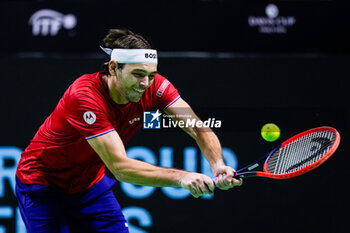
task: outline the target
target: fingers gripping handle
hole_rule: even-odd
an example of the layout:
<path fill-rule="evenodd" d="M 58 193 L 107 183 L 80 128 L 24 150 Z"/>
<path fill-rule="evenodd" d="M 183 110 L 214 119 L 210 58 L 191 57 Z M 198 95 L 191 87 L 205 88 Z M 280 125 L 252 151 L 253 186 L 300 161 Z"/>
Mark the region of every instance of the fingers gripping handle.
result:
<path fill-rule="evenodd" d="M 243 176 L 242 176 L 236 172 L 237 173 L 233 173 L 233 177 L 236 179 L 239 179 L 245 177 Z M 213 179 L 212 177 L 212 180 L 214 184 L 215 188 L 216 186 L 216 178 L 218 177 L 214 177 Z"/>

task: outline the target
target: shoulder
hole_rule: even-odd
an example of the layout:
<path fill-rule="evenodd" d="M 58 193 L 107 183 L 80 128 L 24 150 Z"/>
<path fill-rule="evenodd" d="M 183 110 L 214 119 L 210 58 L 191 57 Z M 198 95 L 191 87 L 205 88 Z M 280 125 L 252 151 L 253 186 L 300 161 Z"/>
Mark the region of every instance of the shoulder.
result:
<path fill-rule="evenodd" d="M 171 83 L 170 81 L 161 75 L 157 73 L 155 76 L 154 81 L 153 88 L 152 92 L 156 94 L 156 96 L 161 97 L 164 92 Z"/>
<path fill-rule="evenodd" d="M 155 78 L 155 80 L 161 81 L 166 80 L 166 78 L 158 73 L 156 73 Z"/>
<path fill-rule="evenodd" d="M 145 103 L 145 106 L 151 109 L 163 109 L 169 104 L 176 99 L 179 95 L 178 90 L 174 87 L 170 81 L 161 75 L 160 74 L 156 74 L 153 84 L 147 89 L 145 94 L 143 98 L 143 103 Z"/>
<path fill-rule="evenodd" d="M 74 83 L 70 86 L 64 96 L 65 100 L 66 100 L 68 105 L 72 106 L 76 105 L 80 105 L 84 103 L 89 103 L 95 105 L 104 105 L 106 102 L 106 95 L 101 78 L 100 79 L 101 73 L 99 72 L 92 74 L 86 74 L 76 79 Z"/>
<path fill-rule="evenodd" d="M 102 91 L 103 87 L 102 81 L 100 77 L 102 73 L 98 72 L 96 73 L 83 75 L 74 81 L 70 88 L 71 89 L 71 93 L 82 93 L 87 92 L 91 94 L 93 94 L 96 92 Z"/>

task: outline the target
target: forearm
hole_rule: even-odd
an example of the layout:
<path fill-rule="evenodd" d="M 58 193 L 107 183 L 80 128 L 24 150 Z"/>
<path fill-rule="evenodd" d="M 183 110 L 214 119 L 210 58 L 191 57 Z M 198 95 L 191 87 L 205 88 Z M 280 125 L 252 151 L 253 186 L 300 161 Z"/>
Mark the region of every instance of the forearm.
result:
<path fill-rule="evenodd" d="M 115 176 L 118 180 L 139 185 L 148 186 L 165 187 L 163 186 L 181 187 L 189 190 L 192 195 L 196 198 L 204 194 L 211 194 L 214 187 L 212 180 L 208 177 L 204 175 L 197 173 L 190 172 L 174 169 L 158 167 L 141 161 L 132 159 L 126 157 L 114 163 L 107 163 L 111 171 Z"/>
<path fill-rule="evenodd" d="M 196 132 L 194 138 L 196 140 L 197 144 L 205 157 L 208 161 L 212 168 L 219 166 L 225 165 L 222 153 L 222 150 L 220 142 L 218 138 L 212 130 L 207 128 L 208 129 L 195 129 L 194 131 Z"/>
<path fill-rule="evenodd" d="M 155 166 L 141 161 L 129 158 L 126 156 L 126 152 L 123 144 L 118 134 L 114 131 L 110 132 L 110 133 L 94 138 L 88 140 L 88 142 L 100 157 L 106 166 L 119 181 L 127 182 L 139 185 L 154 186 L 171 186 L 176 187 L 180 186 L 179 180 L 190 172 L 185 171 Z"/>
<path fill-rule="evenodd" d="M 241 181 L 239 181 L 233 178 L 234 169 L 230 167 L 225 164 L 222 152 L 222 148 L 218 138 L 213 131 L 209 128 L 198 128 L 196 123 L 194 127 L 186 127 L 182 129 L 191 136 L 197 143 L 201 151 L 210 164 L 213 174 L 215 178 L 215 183 L 218 188 L 226 190 L 236 185 L 241 185 Z M 167 114 L 177 116 L 175 120 L 184 120 L 182 121 L 190 120 L 192 121 L 194 117 L 196 121 L 200 120 L 196 115 L 188 104 L 181 98 L 165 110 Z"/>
<path fill-rule="evenodd" d="M 180 187 L 180 179 L 184 176 L 190 172 L 174 169 L 158 167 L 138 160 L 132 159 L 126 157 L 116 162 L 109 162 L 110 165 L 108 166 L 113 175 L 120 181 L 131 183 L 139 185 L 150 186 L 164 187 L 165 186 Z"/>
<path fill-rule="evenodd" d="M 225 165 L 222 154 L 221 144 L 220 144 L 219 140 L 215 134 L 210 128 L 206 127 L 201 127 L 203 128 L 196 127 L 196 123 L 194 127 L 185 127 L 182 129 L 194 139 L 204 155 L 211 165 L 212 169 L 218 166 Z M 195 114 L 191 108 L 183 99 L 180 99 L 176 102 L 166 110 L 167 114 L 177 116 L 173 120 L 177 121 L 181 120 L 184 121 L 191 120 L 200 121 L 199 117 Z"/>
<path fill-rule="evenodd" d="M 212 180 L 208 177 L 202 174 L 180 170 L 155 166 L 138 160 L 127 158 L 125 149 L 121 139 L 115 130 L 109 133 L 87 140 L 90 145 L 100 157 L 103 162 L 116 178 L 120 181 L 131 183 L 139 185 L 165 187 L 163 186 L 182 187 L 189 190 L 194 197 L 198 197 L 204 194 L 210 193 L 214 188 Z"/>

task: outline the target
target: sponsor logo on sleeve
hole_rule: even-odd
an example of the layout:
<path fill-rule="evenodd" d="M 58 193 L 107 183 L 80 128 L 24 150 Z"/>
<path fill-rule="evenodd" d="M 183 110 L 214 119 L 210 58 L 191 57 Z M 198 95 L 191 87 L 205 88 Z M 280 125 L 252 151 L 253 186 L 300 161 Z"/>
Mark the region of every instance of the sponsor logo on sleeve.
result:
<path fill-rule="evenodd" d="M 90 111 L 86 111 L 83 116 L 85 122 L 90 125 L 94 123 L 95 123 L 96 119 L 96 115 L 92 112 Z"/>
<path fill-rule="evenodd" d="M 156 93 L 156 96 L 161 97 L 166 89 L 170 83 L 168 80 L 164 80 L 160 87 L 159 88 Z"/>

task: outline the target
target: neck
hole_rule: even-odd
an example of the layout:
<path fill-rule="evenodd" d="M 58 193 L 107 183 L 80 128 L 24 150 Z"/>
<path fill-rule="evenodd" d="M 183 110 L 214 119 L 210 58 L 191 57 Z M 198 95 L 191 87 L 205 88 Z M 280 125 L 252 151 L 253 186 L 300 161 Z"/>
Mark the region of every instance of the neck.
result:
<path fill-rule="evenodd" d="M 109 75 L 110 76 L 104 76 L 103 78 L 103 82 L 104 86 L 107 90 L 109 95 L 114 102 L 118 104 L 125 104 L 129 103 L 129 101 L 123 97 L 119 90 L 116 88 L 118 87 L 117 83 L 115 83 L 116 78 Z"/>

